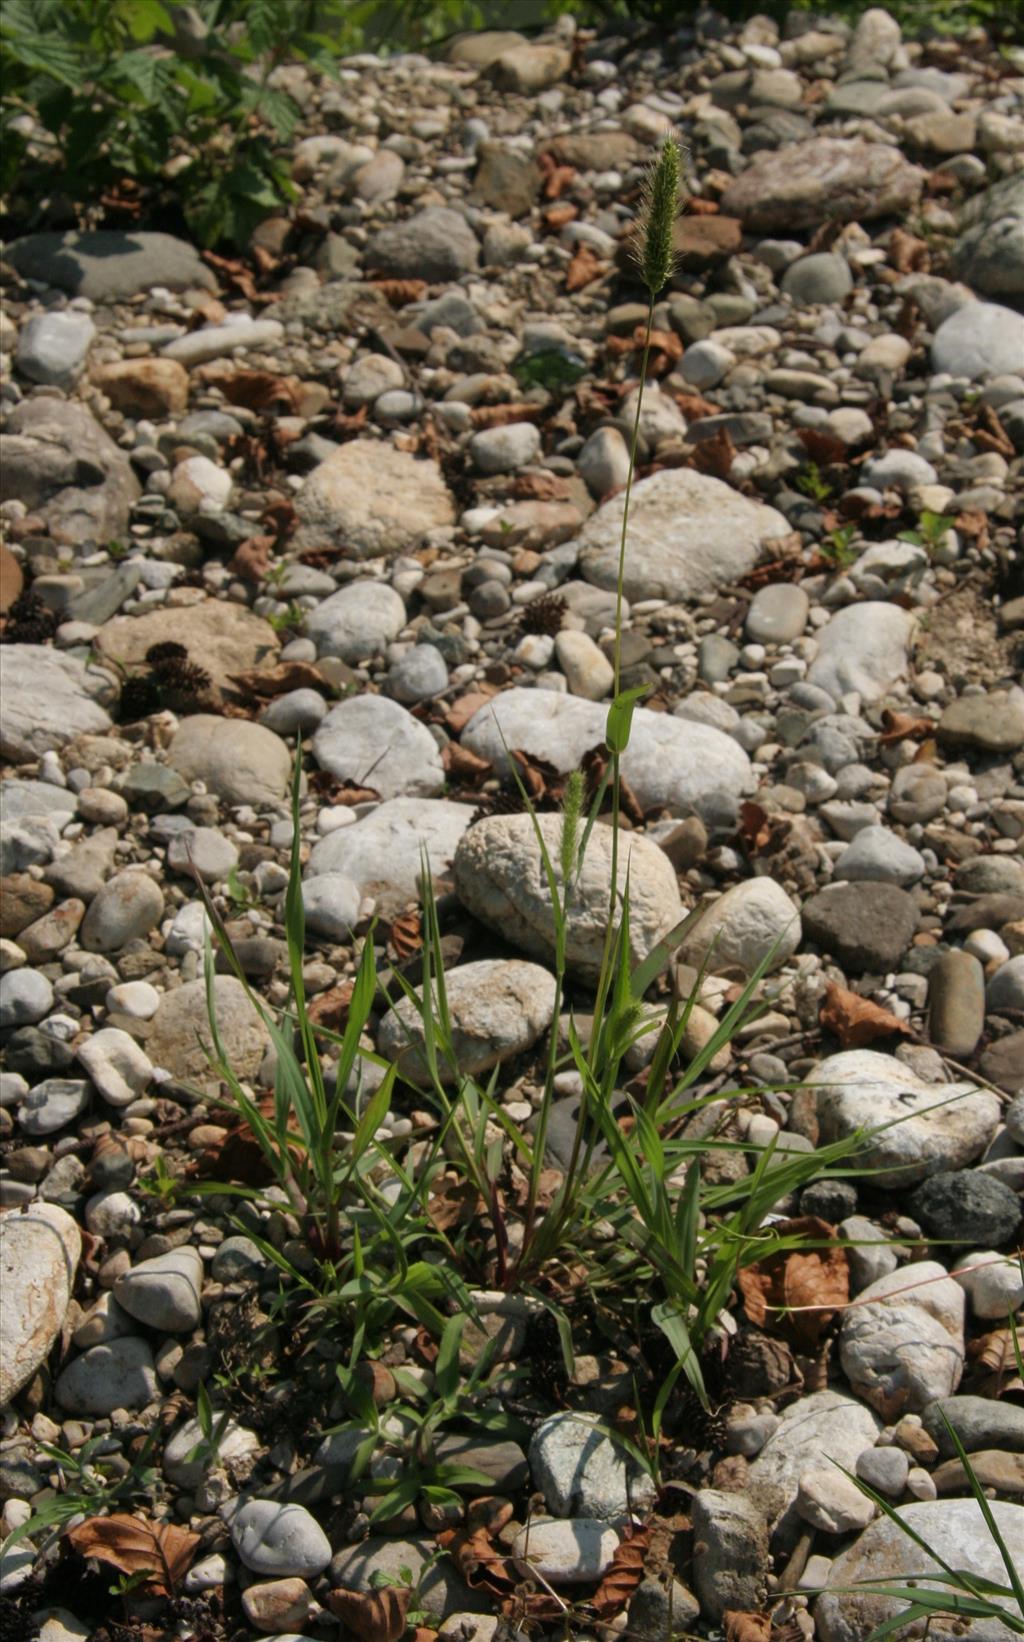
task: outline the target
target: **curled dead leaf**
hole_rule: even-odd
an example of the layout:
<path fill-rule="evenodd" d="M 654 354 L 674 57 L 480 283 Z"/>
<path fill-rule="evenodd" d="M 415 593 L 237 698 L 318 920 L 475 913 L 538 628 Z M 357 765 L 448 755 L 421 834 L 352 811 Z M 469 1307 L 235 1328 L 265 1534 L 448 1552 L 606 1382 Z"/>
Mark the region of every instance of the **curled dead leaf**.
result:
<path fill-rule="evenodd" d="M 271 668 L 253 668 L 229 675 L 230 682 L 245 693 L 254 695 L 261 699 L 269 699 L 299 688 L 310 688 L 323 692 L 327 687 L 327 682 L 318 668 L 312 663 L 299 661 L 281 662 Z"/>
<path fill-rule="evenodd" d="M 777 1224 L 773 1229 L 779 1236 L 803 1238 L 823 1246 L 780 1250 L 763 1260 L 740 1269 L 737 1280 L 747 1317 L 753 1324 L 783 1327 L 799 1344 L 814 1345 L 832 1321 L 836 1311 L 849 1301 L 849 1269 L 846 1250 L 836 1244 L 834 1227 L 814 1216 L 805 1216 Z"/>
<path fill-rule="evenodd" d="M 932 735 L 936 727 L 934 720 L 909 714 L 897 712 L 887 708 L 881 713 L 883 729 L 879 739 L 879 745 L 893 744 L 905 739 L 921 740 Z"/>
<path fill-rule="evenodd" d="M 422 299 L 428 288 L 426 281 L 412 278 L 407 279 L 393 278 L 380 278 L 370 282 L 375 289 L 379 290 L 392 307 L 399 308 Z"/>
<path fill-rule="evenodd" d="M 354 982 L 346 981 L 323 992 L 308 1001 L 307 1011 L 312 1024 L 328 1031 L 341 1031 L 347 1020 L 349 1007 L 354 990 Z"/>
<path fill-rule="evenodd" d="M 524 402 L 512 402 L 503 404 L 485 405 L 478 405 L 471 411 L 470 420 L 475 429 L 488 429 L 526 421 L 537 422 L 542 412 L 538 406 Z"/>
<path fill-rule="evenodd" d="M 650 1546 L 650 1530 L 646 1527 L 637 1531 L 629 1538 L 621 1541 L 596 1591 L 588 1603 L 598 1619 L 606 1621 L 613 1618 L 625 1608 L 644 1576 L 645 1562 Z"/>
<path fill-rule="evenodd" d="M 727 478 L 736 455 L 736 448 L 727 428 L 722 427 L 712 438 L 701 440 L 694 448 L 688 464 L 697 472 L 723 480 Z"/>
<path fill-rule="evenodd" d="M 83 1558 L 100 1560 L 128 1575 L 145 1574 L 147 1587 L 156 1595 L 173 1595 L 178 1591 L 190 1566 L 200 1541 L 198 1536 L 175 1524 L 156 1521 L 141 1514 L 116 1513 L 110 1516 L 90 1518 L 68 1531 L 66 1539 Z"/>
<path fill-rule="evenodd" d="M 768 1614 L 750 1611 L 726 1610 L 723 1616 L 725 1642 L 770 1642 L 771 1632 L 771 1618 Z"/>
<path fill-rule="evenodd" d="M 343 1587 L 332 1590 L 326 1599 L 328 1607 L 359 1642 L 398 1642 L 405 1632 L 412 1591 L 410 1586 L 389 1586 L 382 1589 L 365 1592 Z"/>
<path fill-rule="evenodd" d="M 608 264 L 597 256 L 593 249 L 580 242 L 566 269 L 566 290 L 571 293 L 584 288 L 598 279 L 607 271 Z"/>
<path fill-rule="evenodd" d="M 914 1035 L 909 1025 L 886 1009 L 835 983 L 828 983 L 819 1011 L 819 1020 L 823 1029 L 834 1034 L 843 1049 L 863 1047 L 884 1037 L 895 1035 L 910 1037 Z"/>
<path fill-rule="evenodd" d="M 395 954 L 397 963 L 405 963 L 419 953 L 423 945 L 422 925 L 419 913 L 413 910 L 396 917 L 391 923 L 390 930 L 389 943 Z"/>
<path fill-rule="evenodd" d="M 229 403 L 258 412 L 284 409 L 289 414 L 296 414 L 300 395 L 300 385 L 297 377 L 277 375 L 271 372 L 252 370 L 237 370 L 230 374 L 218 374 L 217 385 Z"/>
<path fill-rule="evenodd" d="M 445 714 L 445 724 L 450 733 L 458 735 L 480 709 L 484 707 L 498 692 L 497 686 L 485 682 L 477 686 L 471 691 L 457 698 L 449 705 Z"/>
<path fill-rule="evenodd" d="M 249 582 L 257 583 L 263 579 L 269 569 L 272 555 L 277 539 L 275 535 L 256 535 L 246 539 L 239 544 L 227 567 L 230 572 Z"/>

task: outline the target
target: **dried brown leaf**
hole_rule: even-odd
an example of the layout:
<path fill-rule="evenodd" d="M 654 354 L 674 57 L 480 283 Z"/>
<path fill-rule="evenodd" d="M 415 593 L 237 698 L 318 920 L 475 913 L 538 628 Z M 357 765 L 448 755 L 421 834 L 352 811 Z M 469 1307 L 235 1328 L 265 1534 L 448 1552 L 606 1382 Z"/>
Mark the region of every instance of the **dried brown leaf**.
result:
<path fill-rule="evenodd" d="M 291 661 L 280 663 L 272 667 L 247 669 L 229 676 L 230 681 L 241 691 L 254 695 L 261 699 L 269 699 L 299 688 L 310 688 L 325 691 L 327 682 L 316 666 L 310 662 Z"/>
<path fill-rule="evenodd" d="M 247 581 L 254 583 L 260 582 L 267 574 L 277 539 L 275 535 L 254 535 L 240 543 L 227 566 L 229 571 Z"/>
<path fill-rule="evenodd" d="M 566 269 L 566 290 L 571 293 L 584 288 L 598 279 L 607 271 L 608 264 L 597 256 L 591 247 L 581 243 L 577 248 Z"/>
<path fill-rule="evenodd" d="M 498 686 L 483 682 L 467 693 L 455 699 L 448 708 L 445 715 L 445 725 L 452 734 L 459 734 L 479 710 L 485 706 L 498 692 Z"/>
<path fill-rule="evenodd" d="M 359 1642 L 398 1642 L 406 1631 L 408 1609 L 413 1592 L 410 1586 L 389 1586 L 379 1590 L 363 1591 L 342 1587 L 333 1589 L 327 1597 L 327 1605 Z"/>
<path fill-rule="evenodd" d="M 934 720 L 909 714 L 897 712 L 891 709 L 883 709 L 882 716 L 883 730 L 879 738 L 879 745 L 888 745 L 907 739 L 921 740 L 932 736 L 936 728 Z"/>
<path fill-rule="evenodd" d="M 504 404 L 486 405 L 477 405 L 471 412 L 470 419 L 473 426 L 478 429 L 488 429 L 526 421 L 536 422 L 542 414 L 540 407 L 526 402 L 513 402 Z"/>
<path fill-rule="evenodd" d="M 598 1619 L 606 1621 L 613 1618 L 625 1608 L 644 1576 L 646 1558 L 650 1544 L 650 1530 L 646 1527 L 620 1542 L 596 1592 L 589 1600 L 589 1604 Z"/>
<path fill-rule="evenodd" d="M 346 981 L 317 995 L 308 1002 L 307 1011 L 312 1024 L 328 1031 L 341 1031 L 347 1020 L 349 1007 L 354 989 L 354 982 Z"/>
<path fill-rule="evenodd" d="M 834 1243 L 835 1231 L 828 1223 L 810 1215 L 779 1223 L 774 1229 L 780 1236 L 803 1237 L 826 1247 L 782 1250 L 739 1271 L 737 1280 L 747 1317 L 755 1325 L 781 1326 L 801 1344 L 815 1344 L 838 1310 L 849 1300 L 849 1268 L 845 1250 Z"/>
<path fill-rule="evenodd" d="M 110 1516 L 90 1518 L 68 1531 L 67 1540 L 82 1557 L 106 1562 L 127 1575 L 146 1574 L 147 1585 L 154 1594 L 174 1595 L 188 1571 L 200 1541 L 199 1536 L 175 1524 L 155 1521 L 141 1514 L 133 1515 L 118 1513 Z"/>
<path fill-rule="evenodd" d="M 230 374 L 218 374 L 217 385 L 229 402 L 257 412 L 276 410 L 284 410 L 289 414 L 296 414 L 299 400 L 300 384 L 296 377 L 286 377 L 270 372 L 254 370 L 238 370 Z"/>
<path fill-rule="evenodd" d="M 380 278 L 370 282 L 374 288 L 380 291 L 392 307 L 399 308 L 422 299 L 428 288 L 426 280 L 391 278 Z"/>
<path fill-rule="evenodd" d="M 844 1049 L 864 1047 L 881 1038 L 894 1035 L 913 1037 L 913 1032 L 907 1023 L 875 1003 L 835 983 L 829 982 L 819 1010 L 819 1020 L 823 1029 L 833 1034 Z"/>
<path fill-rule="evenodd" d="M 447 742 L 442 750 L 442 762 L 449 775 L 464 782 L 477 784 L 488 778 L 493 772 L 492 763 L 456 742 Z"/>
<path fill-rule="evenodd" d="M 694 448 L 689 465 L 697 472 L 723 480 L 727 478 L 736 455 L 736 448 L 727 428 L 723 427 L 710 438 L 700 441 Z"/>
<path fill-rule="evenodd" d="M 925 241 L 896 226 L 890 234 L 888 251 L 889 261 L 898 274 L 927 273 L 930 265 L 930 254 L 928 245 Z"/>
<path fill-rule="evenodd" d="M 726 1610 L 723 1616 L 725 1642 L 770 1642 L 771 1634 L 771 1617 L 764 1613 L 735 1610 Z"/>
<path fill-rule="evenodd" d="M 422 925 L 419 913 L 413 910 L 396 917 L 391 923 L 389 942 L 399 963 L 405 963 L 419 953 L 423 945 Z"/>

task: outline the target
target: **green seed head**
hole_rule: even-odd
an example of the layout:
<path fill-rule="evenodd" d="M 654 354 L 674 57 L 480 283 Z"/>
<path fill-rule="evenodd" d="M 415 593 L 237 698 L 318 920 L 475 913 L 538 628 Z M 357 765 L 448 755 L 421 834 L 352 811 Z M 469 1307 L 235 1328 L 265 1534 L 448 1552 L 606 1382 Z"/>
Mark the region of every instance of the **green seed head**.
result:
<path fill-rule="evenodd" d="M 578 836 L 583 810 L 585 791 L 584 779 L 581 771 L 575 769 L 568 777 L 564 791 L 560 845 L 560 862 L 563 884 L 568 886 L 575 872 Z"/>
<path fill-rule="evenodd" d="M 664 143 L 657 160 L 652 164 L 645 179 L 643 199 L 638 225 L 636 252 L 642 278 L 653 300 L 669 280 L 674 269 L 673 230 L 678 211 L 682 168 L 682 160 L 679 144 L 670 136 Z"/>

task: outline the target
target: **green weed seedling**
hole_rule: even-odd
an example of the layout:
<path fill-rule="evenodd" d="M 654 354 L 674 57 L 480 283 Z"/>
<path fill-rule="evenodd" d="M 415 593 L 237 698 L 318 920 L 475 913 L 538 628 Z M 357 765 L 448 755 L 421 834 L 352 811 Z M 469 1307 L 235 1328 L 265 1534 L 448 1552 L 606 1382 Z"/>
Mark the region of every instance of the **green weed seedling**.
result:
<path fill-rule="evenodd" d="M 904 530 L 898 532 L 898 539 L 910 543 L 924 547 L 930 558 L 935 557 L 942 549 L 946 536 L 955 524 L 955 517 L 925 509 L 920 514 L 917 528 Z"/>
<path fill-rule="evenodd" d="M 151 1434 L 147 1439 L 142 1452 L 128 1471 L 122 1475 L 105 1463 L 102 1451 L 110 1439 L 105 1436 L 92 1437 L 74 1452 L 44 1442 L 38 1446 L 56 1468 L 60 1491 L 37 1506 L 28 1520 L 9 1534 L 4 1541 L 4 1550 L 8 1551 L 25 1538 L 34 1543 L 42 1536 L 59 1536 L 75 1519 L 107 1514 L 120 1509 L 129 1509 L 140 1499 L 151 1499 L 160 1482 L 160 1473 L 149 1464 L 154 1456 L 156 1440 Z"/>
<path fill-rule="evenodd" d="M 846 569 L 856 562 L 860 551 L 853 546 L 857 533 L 855 525 L 848 524 L 831 529 L 819 544 L 819 551 L 822 557 L 841 571 Z"/>
<path fill-rule="evenodd" d="M 825 476 L 816 462 L 810 461 L 796 479 L 796 487 L 800 492 L 816 502 L 823 503 L 832 498 L 833 486 Z"/>

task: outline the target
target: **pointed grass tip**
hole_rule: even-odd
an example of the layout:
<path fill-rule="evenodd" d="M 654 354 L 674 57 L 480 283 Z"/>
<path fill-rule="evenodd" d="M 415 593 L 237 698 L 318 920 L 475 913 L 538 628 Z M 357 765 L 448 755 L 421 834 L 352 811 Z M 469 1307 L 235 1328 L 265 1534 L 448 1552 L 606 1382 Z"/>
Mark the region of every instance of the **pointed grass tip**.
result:
<path fill-rule="evenodd" d="M 657 159 L 649 168 L 645 181 L 636 239 L 636 256 L 642 278 L 653 300 L 669 280 L 674 270 L 673 229 L 678 212 L 683 162 L 680 148 L 675 138 L 670 136 L 664 142 Z"/>

